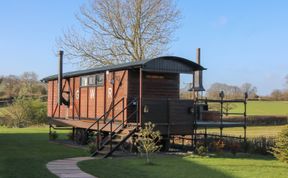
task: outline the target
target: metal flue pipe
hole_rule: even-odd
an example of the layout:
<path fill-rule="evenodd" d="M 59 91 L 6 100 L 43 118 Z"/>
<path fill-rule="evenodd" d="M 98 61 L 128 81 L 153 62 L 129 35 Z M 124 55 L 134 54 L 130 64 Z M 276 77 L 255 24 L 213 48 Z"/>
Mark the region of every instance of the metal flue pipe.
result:
<path fill-rule="evenodd" d="M 196 51 L 196 63 L 200 65 L 201 65 L 200 58 L 200 48 L 197 48 Z"/>
<path fill-rule="evenodd" d="M 200 91 L 205 91 L 204 87 L 203 86 L 203 82 L 202 71 L 196 71 L 195 74 L 195 91 L 199 92 Z M 200 49 L 201 48 L 197 48 L 196 51 L 196 63 L 200 65 L 201 65 L 200 54 L 201 56 Z"/>
<path fill-rule="evenodd" d="M 59 53 L 58 73 L 58 104 L 61 105 L 62 105 L 63 101 L 62 92 L 62 85 L 63 69 L 63 56 L 64 52 L 60 50 Z"/>

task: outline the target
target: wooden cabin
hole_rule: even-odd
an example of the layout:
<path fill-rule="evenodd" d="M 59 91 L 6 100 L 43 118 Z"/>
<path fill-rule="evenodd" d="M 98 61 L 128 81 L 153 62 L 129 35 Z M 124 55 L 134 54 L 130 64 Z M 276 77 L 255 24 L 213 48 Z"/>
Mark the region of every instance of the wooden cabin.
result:
<path fill-rule="evenodd" d="M 108 150 L 104 153 L 105 157 L 109 156 L 122 144 L 133 135 L 146 123 L 150 121 L 156 125 L 156 129 L 160 131 L 165 145 L 169 147 L 169 139 L 174 135 L 188 135 L 195 136 L 197 127 L 217 127 L 221 129 L 221 137 L 224 126 L 229 127 L 244 126 L 246 139 L 246 100 L 241 100 L 245 105 L 244 119 L 245 123 L 225 123 L 222 121 L 223 113 L 221 108 L 221 114 L 208 111 L 207 101 L 204 103 L 197 103 L 196 98 L 187 100 L 180 100 L 180 74 L 191 74 L 192 88 L 192 92 L 204 90 L 202 83 L 202 71 L 206 69 L 200 65 L 200 49 L 197 49 L 197 64 L 185 58 L 173 56 L 168 56 L 116 65 L 112 65 L 84 70 L 69 72 L 62 74 L 62 62 L 63 52 L 60 52 L 59 65 L 59 74 L 47 77 L 42 80 L 48 84 L 48 102 L 47 106 L 50 128 L 54 125 L 59 126 L 67 126 L 72 127 L 74 136 L 76 130 L 84 132 L 95 132 L 97 136 L 97 150 L 93 155 L 97 154 L 104 150 L 108 146 Z M 215 102 L 220 102 L 222 109 L 224 93 L 220 100 Z M 213 118 L 215 122 L 207 122 L 207 118 Z M 87 138 L 87 133 L 83 135 Z"/>
<path fill-rule="evenodd" d="M 157 58 L 117 65 L 108 66 L 72 72 L 64 73 L 62 77 L 62 97 L 68 104 L 59 104 L 58 98 L 58 76 L 54 75 L 43 79 L 48 85 L 48 116 L 52 124 L 65 125 L 81 128 L 88 128 L 94 120 L 100 119 L 103 124 L 113 118 L 116 124 L 127 120 L 127 123 L 134 123 L 138 122 L 141 125 L 146 122 L 150 121 L 156 124 L 162 134 L 191 134 L 193 123 L 193 100 L 179 100 L 180 76 L 181 73 L 190 74 L 194 74 L 195 71 L 204 70 L 203 67 L 187 59 L 173 56 L 166 56 Z M 131 115 L 138 108 L 137 114 Z"/>

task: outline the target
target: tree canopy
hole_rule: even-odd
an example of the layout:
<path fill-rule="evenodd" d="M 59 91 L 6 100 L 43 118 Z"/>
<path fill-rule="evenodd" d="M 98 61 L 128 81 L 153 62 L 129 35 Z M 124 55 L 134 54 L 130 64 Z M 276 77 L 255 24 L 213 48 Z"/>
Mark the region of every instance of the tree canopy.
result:
<path fill-rule="evenodd" d="M 93 0 L 80 8 L 80 13 L 75 16 L 82 28 L 81 29 L 69 28 L 57 41 L 59 47 L 63 49 L 69 59 L 79 62 L 81 66 L 89 67 L 100 66 L 142 60 L 148 58 L 153 58 L 158 56 L 164 52 L 167 48 L 168 43 L 172 40 L 172 35 L 178 25 L 180 14 L 173 0 Z"/>

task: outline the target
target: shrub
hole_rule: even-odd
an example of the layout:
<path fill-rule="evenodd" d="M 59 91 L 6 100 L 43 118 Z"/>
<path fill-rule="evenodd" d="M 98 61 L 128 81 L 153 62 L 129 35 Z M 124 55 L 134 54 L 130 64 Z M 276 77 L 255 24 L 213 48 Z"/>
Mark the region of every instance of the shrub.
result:
<path fill-rule="evenodd" d="M 272 149 L 273 151 L 273 155 L 278 159 L 281 161 L 288 163 L 288 126 L 286 126 L 279 134 L 276 139 L 275 145 Z"/>
<path fill-rule="evenodd" d="M 247 140 L 247 146 L 246 148 L 249 153 L 263 154 L 264 155 L 269 154 L 271 153 L 271 149 L 274 147 L 275 143 L 275 138 L 273 137 L 256 137 Z"/>
<path fill-rule="evenodd" d="M 240 143 L 236 141 L 231 141 L 233 142 L 229 142 L 229 143 L 225 145 L 225 149 L 229 150 L 233 155 L 236 155 L 237 152 L 241 152 L 241 144 Z"/>
<path fill-rule="evenodd" d="M 20 98 L 16 98 L 14 102 L 3 110 L 2 112 L 5 119 L 3 120 L 4 122 L 3 124 L 9 127 L 26 127 L 28 126 L 38 124 L 36 125 L 43 124 L 47 121 L 46 111 L 47 112 L 46 104 L 37 99 L 32 99 L 22 98 L 18 97 Z"/>
<path fill-rule="evenodd" d="M 195 153 L 201 156 L 206 156 L 208 152 L 208 148 L 202 145 L 200 145 L 200 146 L 195 148 Z"/>
<path fill-rule="evenodd" d="M 147 123 L 145 123 L 145 127 L 140 129 L 139 136 L 137 140 L 137 148 L 140 153 L 145 153 L 146 157 L 146 163 L 149 164 L 150 164 L 150 154 L 159 151 L 161 148 L 161 146 L 157 144 L 159 143 L 161 138 L 160 133 L 159 131 L 154 131 L 155 124 L 153 124 L 150 122 Z"/>
<path fill-rule="evenodd" d="M 218 152 L 222 152 L 224 150 L 225 144 L 223 140 L 217 140 L 219 141 L 215 142 L 215 150 Z"/>
<path fill-rule="evenodd" d="M 25 127 L 31 124 L 30 122 L 30 118 L 32 117 L 33 112 L 31 109 L 31 104 L 30 102 L 26 100 L 21 98 L 17 98 L 14 102 L 14 103 L 7 107 L 3 110 L 3 116 L 6 118 L 5 123 L 8 127 Z"/>
<path fill-rule="evenodd" d="M 38 125 L 39 125 L 47 123 L 47 103 L 45 102 L 43 102 L 39 99 L 30 99 L 32 112 L 33 112 L 31 119 L 30 117 L 31 124 Z"/>
<path fill-rule="evenodd" d="M 50 132 L 49 135 L 49 139 L 52 140 L 56 140 L 58 137 L 58 133 L 57 135 L 56 131 L 52 131 L 54 132 Z"/>
<path fill-rule="evenodd" d="M 88 145 L 88 150 L 90 154 L 92 154 L 97 151 L 97 143 L 93 142 L 90 142 Z"/>

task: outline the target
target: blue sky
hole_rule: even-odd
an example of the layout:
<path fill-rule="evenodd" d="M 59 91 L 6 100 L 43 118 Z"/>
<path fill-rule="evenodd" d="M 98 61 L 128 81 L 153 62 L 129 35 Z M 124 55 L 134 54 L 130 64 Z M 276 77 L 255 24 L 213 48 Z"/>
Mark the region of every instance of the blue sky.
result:
<path fill-rule="evenodd" d="M 221 82 L 229 84 L 238 85 L 246 82 L 250 82 L 258 88 L 258 93 L 263 95 L 268 94 L 274 89 L 283 89 L 285 86 L 285 77 L 288 73 L 288 25 L 287 21 L 288 17 L 288 1 L 281 0 L 240 0 L 236 1 L 226 0 L 205 0 L 199 1 L 189 0 L 179 0 L 178 5 L 183 17 L 179 28 L 175 34 L 175 40 L 171 43 L 170 48 L 167 54 L 175 55 L 195 60 L 195 49 L 200 46 L 201 50 L 202 65 L 209 69 L 204 74 L 204 84 L 207 89 L 213 82 Z M 80 5 L 86 1 L 76 0 L 51 0 L 47 1 L 31 0 L 21 1 L 17 0 L 1 1 L 0 8 L 0 75 L 4 75 L 13 74 L 18 75 L 26 71 L 33 71 L 37 73 L 40 78 L 57 72 L 57 63 L 55 39 L 60 36 L 65 29 L 72 25 L 77 25 L 74 15 L 78 12 Z M 77 67 L 67 63 L 64 70 L 68 71 L 77 69 Z"/>

